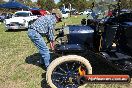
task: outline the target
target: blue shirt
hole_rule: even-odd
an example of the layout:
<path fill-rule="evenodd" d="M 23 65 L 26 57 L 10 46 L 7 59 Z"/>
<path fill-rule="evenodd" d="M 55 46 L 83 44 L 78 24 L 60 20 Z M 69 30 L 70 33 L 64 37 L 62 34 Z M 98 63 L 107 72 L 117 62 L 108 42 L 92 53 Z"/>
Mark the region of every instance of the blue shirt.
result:
<path fill-rule="evenodd" d="M 55 16 L 53 15 L 44 15 L 46 16 L 42 16 L 37 19 L 33 24 L 31 24 L 29 28 L 31 28 L 35 30 L 40 33 L 47 34 L 49 38 L 49 40 L 53 40 L 54 42 L 54 35 L 53 30 L 55 27 L 56 21 L 57 21 Z"/>

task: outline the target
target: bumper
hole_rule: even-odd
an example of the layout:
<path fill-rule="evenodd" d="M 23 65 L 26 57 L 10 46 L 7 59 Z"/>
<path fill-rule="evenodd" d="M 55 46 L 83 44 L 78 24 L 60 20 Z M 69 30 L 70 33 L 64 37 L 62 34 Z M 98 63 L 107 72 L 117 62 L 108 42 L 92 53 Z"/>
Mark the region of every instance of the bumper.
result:
<path fill-rule="evenodd" d="M 21 26 L 5 26 L 7 30 L 8 29 L 25 29 L 29 27 Z"/>

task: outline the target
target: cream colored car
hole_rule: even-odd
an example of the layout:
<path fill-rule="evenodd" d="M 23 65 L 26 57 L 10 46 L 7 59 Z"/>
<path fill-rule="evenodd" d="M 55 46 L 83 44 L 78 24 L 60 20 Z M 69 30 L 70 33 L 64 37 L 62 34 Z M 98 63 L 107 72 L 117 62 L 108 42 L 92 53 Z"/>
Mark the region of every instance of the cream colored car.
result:
<path fill-rule="evenodd" d="M 13 18 L 7 19 L 4 20 L 4 21 L 6 29 L 6 31 L 10 29 L 24 29 L 28 28 L 30 22 L 37 19 L 38 17 L 34 15 L 29 11 L 19 11 L 15 12 L 15 14 L 11 17 Z"/>

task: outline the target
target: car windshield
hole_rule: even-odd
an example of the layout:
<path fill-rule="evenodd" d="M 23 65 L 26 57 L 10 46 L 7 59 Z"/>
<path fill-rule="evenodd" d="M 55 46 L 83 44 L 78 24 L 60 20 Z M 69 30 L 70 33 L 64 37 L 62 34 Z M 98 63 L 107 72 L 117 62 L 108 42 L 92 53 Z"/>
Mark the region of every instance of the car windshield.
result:
<path fill-rule="evenodd" d="M 23 12 L 18 12 L 20 13 L 16 13 L 15 16 L 16 17 L 25 17 L 29 16 L 29 13 Z"/>

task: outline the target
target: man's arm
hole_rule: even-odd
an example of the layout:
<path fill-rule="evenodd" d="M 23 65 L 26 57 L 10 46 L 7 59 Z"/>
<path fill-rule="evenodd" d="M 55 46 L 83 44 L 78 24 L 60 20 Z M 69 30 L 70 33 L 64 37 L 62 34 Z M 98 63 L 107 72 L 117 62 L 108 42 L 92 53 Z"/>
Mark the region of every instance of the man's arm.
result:
<path fill-rule="evenodd" d="M 49 25 L 48 31 L 48 35 L 50 42 L 50 46 L 53 51 L 54 49 L 54 40 L 55 40 L 54 36 L 54 32 L 53 31 L 55 27 L 55 25 L 57 21 L 55 16 L 51 15 L 50 14 L 50 18 L 48 22 L 49 22 L 48 27 Z"/>
<path fill-rule="evenodd" d="M 50 26 L 49 29 L 48 35 L 50 42 L 50 47 L 53 51 L 54 49 L 54 42 L 55 38 L 54 37 L 54 32 L 53 31 L 54 27 L 52 26 Z"/>
<path fill-rule="evenodd" d="M 50 41 L 54 41 L 54 34 L 53 29 L 49 29 L 48 36 Z"/>

